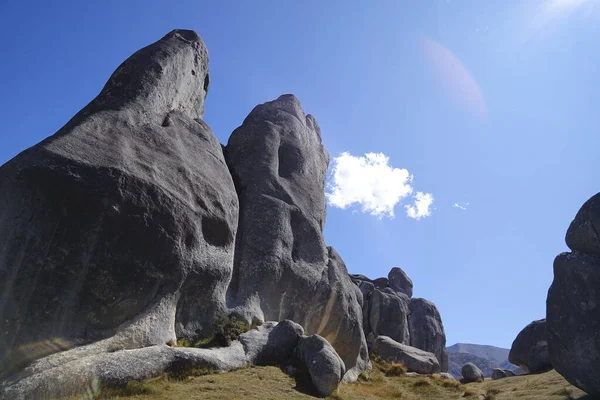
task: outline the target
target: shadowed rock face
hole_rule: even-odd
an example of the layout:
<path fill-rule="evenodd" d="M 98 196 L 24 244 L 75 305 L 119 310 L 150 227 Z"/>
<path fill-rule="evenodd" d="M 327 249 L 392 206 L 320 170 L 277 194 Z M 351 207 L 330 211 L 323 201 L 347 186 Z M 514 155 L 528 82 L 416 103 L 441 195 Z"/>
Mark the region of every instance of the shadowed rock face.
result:
<path fill-rule="evenodd" d="M 203 42 L 195 32 L 177 30 L 131 56 L 113 74 L 101 93 L 54 135 L 18 155 L 0 168 L 0 355 L 21 345 L 61 338 L 76 344 L 114 336 L 113 348 L 134 347 L 166 343 L 176 338 L 175 326 L 180 335 L 208 335 L 214 313 L 225 308 L 225 290 L 231 273 L 238 214 L 238 199 L 219 144 L 211 130 L 202 120 L 208 80 L 207 52 Z"/>
<path fill-rule="evenodd" d="M 573 252 L 559 254 L 554 261 L 554 279 L 548 293 L 547 302 L 547 319 L 548 349 L 553 367 L 571 383 L 591 395 L 600 395 L 600 323 L 600 235 L 600 194 L 596 194 L 583 205 L 570 225 L 566 235 L 566 243 Z"/>
<path fill-rule="evenodd" d="M 397 293 L 382 291 L 375 288 L 365 302 L 365 313 L 367 316 L 365 323 L 368 323 L 366 330 L 370 333 L 372 332 L 374 337 L 383 336 L 387 336 L 400 343 L 410 344 L 410 333 L 408 320 L 409 310 L 409 300 L 407 296 L 402 293 Z"/>
<path fill-rule="evenodd" d="M 409 321 L 410 331 L 410 342 L 411 346 L 433 353 L 439 361 L 442 373 L 448 371 L 448 355 L 446 351 L 446 338 L 440 314 L 435 304 L 425 299 L 419 298 L 412 298 L 409 305 L 410 313 Z"/>
<path fill-rule="evenodd" d="M 306 116 L 295 96 L 288 95 L 256 107 L 233 134 L 225 150 L 202 119 L 209 78 L 207 51 L 197 33 L 177 30 L 131 56 L 113 74 L 100 94 L 55 134 L 0 167 L 0 378 L 0 386 L 26 399 L 44 392 L 44 376 L 58 377 L 53 387 L 60 392 L 61 380 L 83 368 L 86 383 L 96 375 L 110 383 L 114 376 L 141 379 L 189 362 L 202 364 L 207 358 L 225 371 L 248 359 L 240 351 L 258 355 L 252 361 L 269 364 L 290 355 L 275 348 L 257 346 L 266 338 L 249 335 L 233 350 L 193 352 L 165 349 L 165 344 L 182 337 L 194 339 L 211 335 L 216 314 L 231 313 L 250 322 L 290 319 L 302 325 L 308 334 L 317 334 L 330 341 L 347 369 L 345 380 L 353 380 L 370 365 L 362 325 L 362 292 L 351 282 L 342 259 L 333 248 L 326 246 L 322 234 L 325 218 L 324 183 L 329 157 L 321 142 L 320 129 L 312 116 Z M 286 348 L 299 336 L 293 334 L 298 327 L 284 332 L 285 323 L 273 333 L 272 342 Z M 150 346 L 153 350 L 130 352 L 121 350 Z M 62 351 L 46 357 L 46 348 Z M 102 367 L 119 363 L 109 372 Z M 69 387 L 80 388 L 79 381 Z"/>
<path fill-rule="evenodd" d="M 546 323 L 546 319 L 540 319 L 532 322 L 525 327 L 517 336 L 513 342 L 509 355 L 509 361 L 513 364 L 518 365 L 527 372 L 532 373 L 538 373 L 545 372 L 553 368 L 549 356 L 548 349 Z"/>
<path fill-rule="evenodd" d="M 440 314 L 434 303 L 421 298 L 411 298 L 413 285 L 411 280 L 402 269 L 394 266 L 386 278 L 380 278 L 372 280 L 363 275 L 350 275 L 353 282 L 359 289 L 362 295 L 363 327 L 369 345 L 373 345 L 378 336 L 387 336 L 397 343 L 408 345 L 435 354 L 442 372 L 448 372 L 448 355 L 445 348 L 446 338 Z"/>
<path fill-rule="evenodd" d="M 382 358 L 390 362 L 400 362 L 406 367 L 409 372 L 416 372 L 422 374 L 430 374 L 440 372 L 440 366 L 436 357 L 434 354 L 414 347 L 400 343 L 386 336 L 379 336 L 374 340 L 373 348 Z"/>
<path fill-rule="evenodd" d="M 413 292 L 413 285 L 412 281 L 408 276 L 401 268 L 397 267 L 393 267 L 388 274 L 388 279 L 390 287 L 395 291 L 405 293 L 411 299 Z"/>
<path fill-rule="evenodd" d="M 319 334 L 328 340 L 341 356 L 348 370 L 360 372 L 367 363 L 366 345 L 361 325 L 362 315 L 359 302 L 360 292 L 349 279 L 345 265 L 334 249 L 326 247 L 323 235 L 326 207 L 324 188 L 329 156 L 322 143 L 319 126 L 313 117 L 305 114 L 296 98 L 291 95 L 284 95 L 273 101 L 257 106 L 231 136 L 225 149 L 226 159 L 235 183 L 240 203 L 240 218 L 237 237 L 234 271 L 228 294 L 228 301 L 234 313 L 247 321 L 290 319 L 302 325 L 308 334 Z"/>

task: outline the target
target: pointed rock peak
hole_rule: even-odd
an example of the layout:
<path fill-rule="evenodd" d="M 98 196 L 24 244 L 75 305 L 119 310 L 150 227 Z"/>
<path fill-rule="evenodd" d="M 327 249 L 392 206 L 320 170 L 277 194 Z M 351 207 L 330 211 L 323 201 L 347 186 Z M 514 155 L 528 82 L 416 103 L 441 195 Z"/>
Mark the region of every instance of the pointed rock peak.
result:
<path fill-rule="evenodd" d="M 208 62 L 208 54 L 205 44 L 195 31 L 188 30 L 173 30 L 158 41 L 136 52 L 118 67 L 92 105 L 93 111 L 105 109 L 133 109 L 150 117 L 156 115 L 162 121 L 166 113 L 176 110 L 188 115 L 192 119 L 202 119 L 204 114 L 204 102 L 207 94 L 209 81 Z"/>
<path fill-rule="evenodd" d="M 185 40 L 189 42 L 199 43 L 204 46 L 203 42 L 199 35 L 195 31 L 191 30 L 179 29 L 175 29 L 168 33 L 163 39 L 169 38 L 173 38 L 173 37 Z"/>
<path fill-rule="evenodd" d="M 255 107 L 248 117 L 248 118 L 255 119 L 280 120 L 287 117 L 287 114 L 294 116 L 301 124 L 306 126 L 310 129 L 315 131 L 321 140 L 321 133 L 317 122 L 312 115 L 306 115 L 297 97 L 292 94 L 283 94 L 276 99 L 259 105 Z"/>
<path fill-rule="evenodd" d="M 402 292 L 406 294 L 410 297 L 412 297 L 413 289 L 413 282 L 408 276 L 401 268 L 397 267 L 393 267 L 388 275 L 389 284 L 392 289 L 398 292 Z"/>

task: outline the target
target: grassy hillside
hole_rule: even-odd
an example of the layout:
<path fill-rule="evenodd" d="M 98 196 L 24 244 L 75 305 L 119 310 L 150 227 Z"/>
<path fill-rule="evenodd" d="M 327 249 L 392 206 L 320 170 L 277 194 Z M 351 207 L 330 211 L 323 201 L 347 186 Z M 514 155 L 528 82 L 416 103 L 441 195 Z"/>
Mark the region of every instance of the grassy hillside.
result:
<path fill-rule="evenodd" d="M 553 400 L 584 399 L 584 393 L 570 385 L 555 370 L 544 374 L 509 378 L 497 381 L 489 381 L 464 385 L 435 377 L 386 376 L 381 370 L 377 369 L 370 374 L 364 374 L 358 382 L 351 384 L 343 384 L 329 400 L 356 400 L 401 399 L 408 400 L 431 399 L 441 400 L 450 399 L 505 400 L 517 398 L 527 400 Z M 304 377 L 295 379 L 288 376 L 275 367 L 258 367 L 252 366 L 232 372 L 173 378 L 163 377 L 146 382 L 130 382 L 126 388 L 106 391 L 99 394 L 96 399 L 174 400 L 181 399 L 206 399 L 210 400 L 255 399 L 275 400 L 286 399 L 315 399 L 314 393 Z"/>

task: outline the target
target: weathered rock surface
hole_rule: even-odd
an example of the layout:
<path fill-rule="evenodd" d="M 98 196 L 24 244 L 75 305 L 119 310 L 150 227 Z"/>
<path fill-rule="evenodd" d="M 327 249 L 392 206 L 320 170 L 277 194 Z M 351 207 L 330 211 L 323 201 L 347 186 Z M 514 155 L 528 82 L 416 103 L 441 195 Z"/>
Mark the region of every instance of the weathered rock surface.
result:
<path fill-rule="evenodd" d="M 0 384 L 0 398 L 8 400 L 41 399 L 49 399 L 67 396 L 77 396 L 96 391 L 102 387 L 122 386 L 131 380 L 143 380 L 169 373 L 180 373 L 192 368 L 203 368 L 219 371 L 226 371 L 244 366 L 250 363 L 260 365 L 278 365 L 295 360 L 297 353 L 310 371 L 315 374 L 313 381 L 319 390 L 326 390 L 336 376 L 335 388 L 342 378 L 344 371 L 343 363 L 335 351 L 327 341 L 320 337 L 302 337 L 302 327 L 291 321 L 285 320 L 279 323 L 268 322 L 243 334 L 228 347 L 204 349 L 190 348 L 174 348 L 164 345 L 146 347 L 141 349 L 100 352 L 98 348 L 101 342 L 54 354 L 34 362 L 19 373 L 10 377 Z"/>
<path fill-rule="evenodd" d="M 305 114 L 296 98 L 291 95 L 284 95 L 273 101 L 257 106 L 231 136 L 225 149 L 226 159 L 235 183 L 240 203 L 240 220 L 236 243 L 234 270 L 228 293 L 228 302 L 235 314 L 247 321 L 290 319 L 302 325 L 308 334 L 318 333 L 330 342 L 342 358 L 351 376 L 355 378 L 369 363 L 364 334 L 362 329 L 361 292 L 350 280 L 345 265 L 335 250 L 325 245 L 323 235 L 326 207 L 324 188 L 329 156 L 322 144 L 319 126 L 313 117 Z"/>
<path fill-rule="evenodd" d="M 99 95 L 54 135 L 18 155 L 0 168 L 0 344 L 0 365 L 8 352 L 29 344 L 60 340 L 76 344 L 112 337 L 114 349 L 164 344 L 180 336 L 209 335 L 214 314 L 225 310 L 225 291 L 232 269 L 238 214 L 238 198 L 218 141 L 202 119 L 208 83 L 207 50 L 196 32 L 177 30 L 134 54 L 117 69 Z M 19 364 L 28 360 L 10 360 Z"/>
<path fill-rule="evenodd" d="M 51 399 L 73 396 L 80 396 L 95 392 L 104 387 L 116 387 L 124 385 L 131 380 L 143 380 L 169 373 L 178 373 L 189 368 L 203 368 L 224 371 L 245 366 L 250 360 L 245 353 L 241 342 L 235 341 L 230 347 L 209 349 L 183 348 L 174 348 L 164 345 L 152 346 L 139 349 L 123 350 L 106 353 L 99 353 L 85 346 L 64 352 L 55 354 L 34 362 L 18 374 L 13 376 L 0 384 L 0 398 L 8 400 Z"/>
<path fill-rule="evenodd" d="M 413 285 L 412 281 L 402 269 L 398 267 L 393 267 L 388 274 L 389 285 L 391 289 L 397 292 L 401 292 L 405 294 L 411 299 L 413 292 Z"/>
<path fill-rule="evenodd" d="M 511 377 L 516 375 L 513 371 L 499 368 L 495 368 L 492 373 L 491 378 L 494 380 L 503 379 L 501 378 Z"/>
<path fill-rule="evenodd" d="M 446 338 L 440 314 L 436 306 L 430 301 L 420 298 L 412 298 L 409 304 L 410 316 L 409 315 L 410 338 L 410 345 L 429 352 L 434 353 L 440 364 L 441 371 L 448 372 L 448 355 L 446 351 Z"/>
<path fill-rule="evenodd" d="M 528 373 L 538 373 L 545 372 L 553 368 L 549 356 L 548 349 L 546 323 L 546 319 L 540 319 L 532 322 L 525 327 L 517 336 L 513 342 L 509 355 L 509 360 L 512 364 L 519 365 L 522 369 Z"/>
<path fill-rule="evenodd" d="M 566 243 L 573 252 L 559 254 L 554 261 L 554 279 L 548 293 L 546 314 L 547 318 L 548 348 L 551 361 L 555 369 L 571 383 L 591 395 L 600 395 L 600 321 L 600 237 L 598 233 L 600 226 L 600 194 L 596 194 L 583 205 L 570 225 L 566 235 Z"/>
<path fill-rule="evenodd" d="M 416 372 L 422 374 L 431 374 L 440 372 L 440 366 L 438 361 L 433 353 L 427 352 L 414 347 L 399 343 L 386 336 L 378 336 L 373 345 L 373 350 L 388 362 L 400 362 L 407 368 L 409 372 Z"/>
<path fill-rule="evenodd" d="M 257 365 L 277 365 L 286 363 L 293 359 L 296 348 L 304 333 L 303 328 L 299 325 L 289 320 L 285 320 L 278 323 L 274 322 L 268 322 L 240 336 L 238 340 L 242 343 L 245 352 L 250 360 Z"/>
<path fill-rule="evenodd" d="M 403 294 L 385 292 L 379 289 L 374 289 L 366 299 L 363 299 L 364 324 L 365 332 L 372 333 L 375 338 L 379 336 L 387 336 L 400 343 L 410 344 L 410 335 L 408 319 L 409 311 L 409 300 L 407 296 Z"/>
<path fill-rule="evenodd" d="M 312 381 L 319 394 L 326 396 L 330 395 L 338 386 L 345 374 L 345 366 L 343 361 L 328 341 L 318 335 L 312 335 L 301 339 L 297 349 L 297 356 L 306 366 Z"/>
<path fill-rule="evenodd" d="M 372 345 L 378 336 L 387 336 L 397 342 L 415 347 L 435 354 L 443 372 L 448 372 L 448 355 L 445 348 L 446 341 L 444 329 L 439 312 L 433 303 L 424 299 L 411 299 L 413 283 L 401 268 L 395 267 L 390 272 L 387 278 L 372 280 L 361 274 L 351 275 L 351 279 L 360 290 L 363 297 L 363 326 L 368 343 Z"/>
<path fill-rule="evenodd" d="M 462 382 L 466 383 L 475 382 L 481 382 L 485 379 L 483 373 L 474 363 L 466 363 L 462 368 L 461 373 L 463 378 Z"/>

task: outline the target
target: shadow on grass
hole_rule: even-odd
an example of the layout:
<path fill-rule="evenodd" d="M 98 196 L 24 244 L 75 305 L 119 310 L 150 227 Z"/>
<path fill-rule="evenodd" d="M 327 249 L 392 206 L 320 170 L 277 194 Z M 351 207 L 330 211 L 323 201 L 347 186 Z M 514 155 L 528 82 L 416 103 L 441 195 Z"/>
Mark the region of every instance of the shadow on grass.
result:
<path fill-rule="evenodd" d="M 308 369 L 304 366 L 297 366 L 293 376 L 296 384 L 293 389 L 301 393 L 315 397 L 323 397 L 317 391 L 312 382 Z"/>

